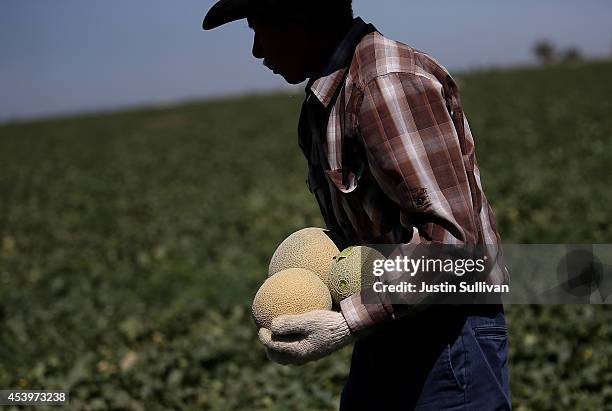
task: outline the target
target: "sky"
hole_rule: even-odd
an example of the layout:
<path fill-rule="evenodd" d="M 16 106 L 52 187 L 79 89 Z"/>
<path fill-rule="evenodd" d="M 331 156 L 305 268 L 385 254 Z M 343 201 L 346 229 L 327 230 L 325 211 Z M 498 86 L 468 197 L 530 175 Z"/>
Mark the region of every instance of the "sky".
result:
<path fill-rule="evenodd" d="M 0 5 L 0 122 L 118 109 L 138 105 L 164 106 L 181 101 L 286 89 L 287 85 L 251 56 L 252 33 L 244 20 L 205 33 L 201 28 L 202 17 L 215 1 L 209 0 L 1 0 Z M 386 36 L 410 45 L 433 56 L 453 72 L 479 68 L 533 63 L 532 46 L 539 39 L 548 39 L 560 48 L 577 47 L 588 57 L 612 56 L 612 0 L 421 0 L 354 0 L 355 14 L 372 23 Z"/>

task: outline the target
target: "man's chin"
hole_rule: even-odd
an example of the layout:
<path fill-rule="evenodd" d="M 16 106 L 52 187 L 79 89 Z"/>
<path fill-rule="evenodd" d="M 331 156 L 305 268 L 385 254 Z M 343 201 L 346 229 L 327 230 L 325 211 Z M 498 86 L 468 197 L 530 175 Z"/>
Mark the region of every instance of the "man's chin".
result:
<path fill-rule="evenodd" d="M 277 74 L 279 74 L 283 77 L 286 82 L 292 85 L 297 85 L 306 81 L 306 77 L 302 76 L 293 76 L 280 73 Z"/>

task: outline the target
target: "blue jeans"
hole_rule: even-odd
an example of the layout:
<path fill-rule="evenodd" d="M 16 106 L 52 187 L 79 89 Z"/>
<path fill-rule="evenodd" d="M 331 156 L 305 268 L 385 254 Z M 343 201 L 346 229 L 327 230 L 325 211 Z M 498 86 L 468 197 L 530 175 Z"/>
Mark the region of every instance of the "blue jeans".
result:
<path fill-rule="evenodd" d="M 511 410 L 508 374 L 508 339 L 504 313 L 502 305 L 443 306 L 433 306 L 413 319 L 399 320 L 355 344 L 348 380 L 342 392 L 340 411 L 369 410 L 377 411 L 414 410 Z"/>

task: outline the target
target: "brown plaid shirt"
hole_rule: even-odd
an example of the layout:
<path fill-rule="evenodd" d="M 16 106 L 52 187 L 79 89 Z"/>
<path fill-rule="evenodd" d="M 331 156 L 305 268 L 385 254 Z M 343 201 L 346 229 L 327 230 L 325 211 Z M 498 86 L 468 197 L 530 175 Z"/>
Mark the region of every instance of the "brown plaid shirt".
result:
<path fill-rule="evenodd" d="M 431 57 L 406 45 L 386 38 L 357 17 L 352 28 L 338 48 L 321 75 L 309 82 L 300 120 L 300 145 L 309 161 L 309 187 L 316 196 L 328 228 L 340 236 L 344 245 L 369 244 L 420 244 L 425 243 L 460 244 L 496 244 L 500 242 L 493 213 L 483 191 L 475 155 L 474 141 L 461 106 L 457 86 L 446 69 Z M 358 335 L 366 334 L 374 325 L 398 318 L 410 312 L 410 305 L 363 304 L 363 292 L 342 301 L 341 309 L 352 331 Z M 506 280 L 505 273 L 493 281 L 501 283 Z"/>

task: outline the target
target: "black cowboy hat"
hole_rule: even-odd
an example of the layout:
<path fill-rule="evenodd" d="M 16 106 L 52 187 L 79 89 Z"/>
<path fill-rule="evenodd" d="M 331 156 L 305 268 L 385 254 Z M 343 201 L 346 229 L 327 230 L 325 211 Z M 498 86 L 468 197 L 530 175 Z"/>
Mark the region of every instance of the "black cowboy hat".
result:
<path fill-rule="evenodd" d="M 255 11 L 276 5 L 279 1 L 275 0 L 219 0 L 208 12 L 203 21 L 203 29 L 208 30 L 212 29 L 227 23 L 245 18 Z"/>

